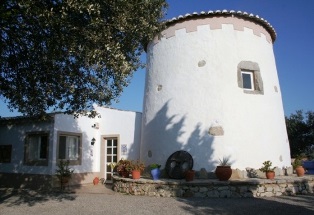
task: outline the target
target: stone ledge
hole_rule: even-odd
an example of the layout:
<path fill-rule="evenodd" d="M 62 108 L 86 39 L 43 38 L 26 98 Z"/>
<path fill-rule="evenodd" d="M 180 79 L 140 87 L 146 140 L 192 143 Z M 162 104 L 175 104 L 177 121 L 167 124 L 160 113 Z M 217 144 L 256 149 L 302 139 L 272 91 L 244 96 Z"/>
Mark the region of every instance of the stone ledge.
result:
<path fill-rule="evenodd" d="M 202 197 L 206 198 L 233 197 L 266 197 L 286 195 L 292 195 L 313 193 L 314 189 L 314 175 L 308 175 L 303 177 L 289 176 L 281 176 L 272 180 L 256 178 L 242 179 L 234 179 L 227 181 L 219 181 L 216 179 L 199 179 L 189 182 L 184 181 L 186 180 L 163 179 L 155 181 L 147 178 L 143 178 L 136 180 L 128 178 L 122 178 L 117 176 L 113 176 L 113 191 L 134 195 L 165 197 Z"/>

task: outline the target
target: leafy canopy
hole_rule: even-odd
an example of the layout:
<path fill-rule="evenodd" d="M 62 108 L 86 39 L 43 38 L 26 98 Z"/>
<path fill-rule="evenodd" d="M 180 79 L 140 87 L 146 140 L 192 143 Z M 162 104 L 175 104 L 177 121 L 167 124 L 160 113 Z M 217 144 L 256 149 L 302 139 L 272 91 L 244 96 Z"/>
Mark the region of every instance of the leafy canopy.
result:
<path fill-rule="evenodd" d="M 313 111 L 309 111 L 305 113 L 301 110 L 299 110 L 292 114 L 288 117 L 285 117 L 286 122 L 287 130 L 290 146 L 291 153 L 292 157 L 296 157 L 302 154 L 304 154 L 308 155 L 311 153 L 314 146 L 314 113 Z"/>
<path fill-rule="evenodd" d="M 71 114 L 83 114 L 93 116 L 94 112 L 86 112 L 92 110 L 94 103 L 98 105 L 110 104 L 111 100 L 116 100 L 123 90 L 128 85 L 133 72 L 141 66 L 140 57 L 145 45 L 150 40 L 163 28 L 162 20 L 167 5 L 165 0 L 5 0 L 0 2 L 0 23 L 1 39 L 0 48 L 1 52 L 0 61 L 1 70 L 0 79 L 0 95 L 7 103 L 11 110 L 15 109 L 26 115 L 34 115 L 43 114 L 48 111 L 64 111 Z"/>

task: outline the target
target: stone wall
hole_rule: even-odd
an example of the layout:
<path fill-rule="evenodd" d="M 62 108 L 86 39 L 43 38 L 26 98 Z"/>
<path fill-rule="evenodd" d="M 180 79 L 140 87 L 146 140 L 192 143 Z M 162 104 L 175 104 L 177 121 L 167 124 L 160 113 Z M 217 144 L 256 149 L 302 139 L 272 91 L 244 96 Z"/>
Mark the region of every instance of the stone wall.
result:
<path fill-rule="evenodd" d="M 306 176 L 302 177 L 288 176 L 279 177 L 273 180 L 263 179 L 241 179 L 225 181 L 219 181 L 214 179 L 196 180 L 189 182 L 182 180 L 163 179 L 156 181 L 140 178 L 142 179 L 135 180 L 127 178 L 121 178 L 117 176 L 113 176 L 113 190 L 117 192 L 133 195 L 151 196 L 160 197 L 193 197 L 216 198 L 245 197 L 266 197 L 286 195 L 292 195 L 313 193 L 314 189 L 314 176 Z"/>

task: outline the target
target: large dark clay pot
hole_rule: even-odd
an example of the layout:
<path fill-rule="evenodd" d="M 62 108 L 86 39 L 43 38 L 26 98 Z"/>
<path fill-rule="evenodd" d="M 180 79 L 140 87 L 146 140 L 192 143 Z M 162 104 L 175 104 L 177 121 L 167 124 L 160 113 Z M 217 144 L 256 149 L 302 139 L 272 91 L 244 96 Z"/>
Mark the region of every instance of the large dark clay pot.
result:
<path fill-rule="evenodd" d="M 230 178 L 232 174 L 232 170 L 230 166 L 217 166 L 216 169 L 215 173 L 217 178 L 221 181 L 226 181 L 230 179 L 228 178 Z"/>

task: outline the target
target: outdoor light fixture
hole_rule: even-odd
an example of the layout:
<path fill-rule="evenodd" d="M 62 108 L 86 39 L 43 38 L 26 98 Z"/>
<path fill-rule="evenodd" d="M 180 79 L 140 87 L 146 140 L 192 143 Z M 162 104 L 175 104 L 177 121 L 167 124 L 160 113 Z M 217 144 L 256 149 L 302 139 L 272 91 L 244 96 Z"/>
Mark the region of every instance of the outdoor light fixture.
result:
<path fill-rule="evenodd" d="M 91 145 L 94 145 L 96 140 L 94 137 L 93 137 L 91 141 Z"/>
<path fill-rule="evenodd" d="M 99 129 L 99 123 L 96 123 L 92 125 L 92 128 Z"/>

